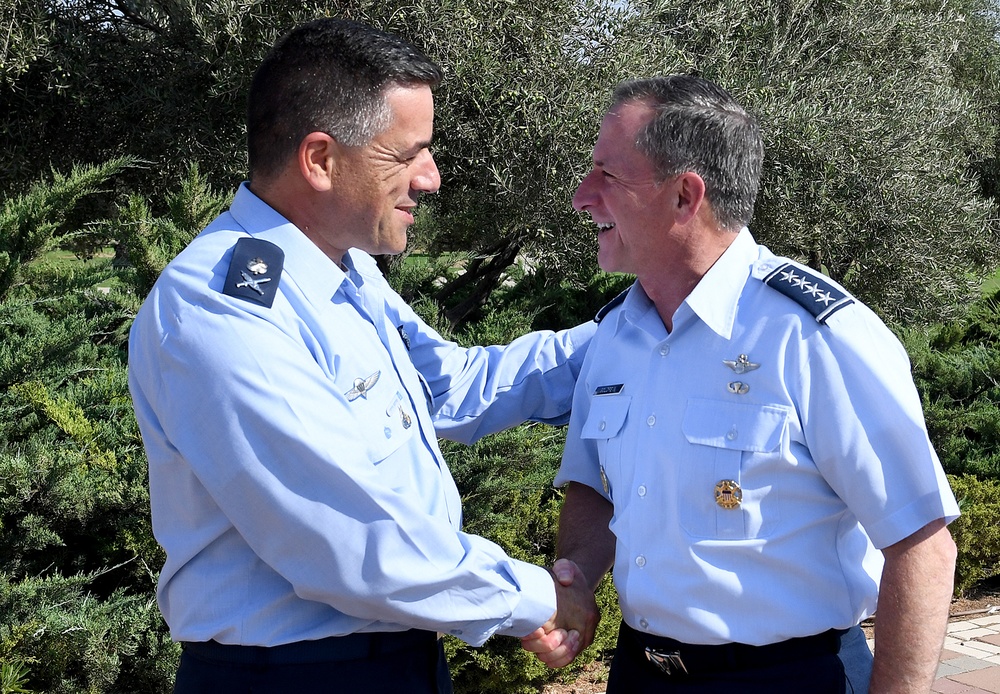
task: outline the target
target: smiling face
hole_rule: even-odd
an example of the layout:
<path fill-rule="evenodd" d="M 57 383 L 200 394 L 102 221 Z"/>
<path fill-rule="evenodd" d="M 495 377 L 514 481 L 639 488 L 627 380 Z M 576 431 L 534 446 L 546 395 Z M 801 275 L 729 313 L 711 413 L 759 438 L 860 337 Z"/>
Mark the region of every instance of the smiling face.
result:
<path fill-rule="evenodd" d="M 429 149 L 433 127 L 433 96 L 428 86 L 399 86 L 386 89 L 385 98 L 391 114 L 391 121 L 388 127 L 376 135 L 365 145 L 340 148 L 336 179 L 330 193 L 335 199 L 335 218 L 330 221 L 338 228 L 338 245 L 361 249 L 371 254 L 397 254 L 406 249 L 407 229 L 414 221 L 413 213 L 420 194 L 436 192 L 440 185 L 440 176 Z"/>
<path fill-rule="evenodd" d="M 647 103 L 633 101 L 617 105 L 610 110 L 603 120 L 593 154 L 593 168 L 581 182 L 573 198 L 573 208 L 589 213 L 598 226 L 599 264 L 604 271 L 638 274 L 663 251 L 663 232 L 670 229 L 673 221 L 671 204 L 672 180 L 662 181 L 652 161 L 635 147 L 639 131 L 655 116 L 653 109 Z"/>

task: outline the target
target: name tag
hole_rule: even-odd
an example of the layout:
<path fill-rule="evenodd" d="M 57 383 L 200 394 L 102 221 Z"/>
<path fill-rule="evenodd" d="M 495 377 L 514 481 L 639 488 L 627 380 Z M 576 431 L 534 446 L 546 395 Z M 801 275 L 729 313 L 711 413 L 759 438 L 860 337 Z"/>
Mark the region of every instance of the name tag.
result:
<path fill-rule="evenodd" d="M 612 394 L 617 394 L 622 391 L 624 384 L 615 384 L 611 385 L 604 385 L 600 386 L 595 390 L 594 395 L 597 396 Z"/>

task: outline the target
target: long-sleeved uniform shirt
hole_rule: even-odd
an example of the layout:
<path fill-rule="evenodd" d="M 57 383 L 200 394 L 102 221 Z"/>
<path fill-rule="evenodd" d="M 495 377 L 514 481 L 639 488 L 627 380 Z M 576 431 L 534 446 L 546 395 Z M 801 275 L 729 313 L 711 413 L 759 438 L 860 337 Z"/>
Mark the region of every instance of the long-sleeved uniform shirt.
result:
<path fill-rule="evenodd" d="M 558 333 L 527 334 L 506 347 L 460 348 L 428 327 L 385 282 L 370 255 L 352 249 L 343 259 L 343 271 L 284 218 L 242 185 L 231 206 L 168 265 L 138 313 L 129 337 L 130 389 L 148 457 L 153 529 L 167 556 L 158 585 L 158 603 L 175 640 L 268 646 L 358 632 L 418 629 L 451 633 L 476 646 L 495 633 L 522 636 L 542 625 L 556 610 L 553 581 L 544 569 L 512 559 L 491 541 L 461 532 L 460 497 L 437 445 L 436 433 L 466 442 L 528 419 L 557 423 L 567 420 L 575 381 L 594 324 Z M 254 278 L 273 258 L 256 258 L 242 274 L 244 286 L 278 282 L 271 307 L 238 298 L 226 279 L 237 240 L 249 237 L 271 241 L 285 252 L 281 277 Z"/>
<path fill-rule="evenodd" d="M 676 311 L 670 334 L 640 284 L 633 285 L 623 303 L 605 316 L 590 346 L 578 384 L 565 452 L 556 483 L 581 482 L 603 494 L 615 507 L 610 527 L 617 539 L 614 577 L 626 623 L 640 631 L 698 644 L 736 642 L 759 645 L 855 625 L 875 611 L 882 561 L 880 549 L 896 543 L 935 519 L 955 519 L 959 510 L 929 439 L 905 350 L 875 314 L 826 278 L 770 253 L 744 229 Z"/>

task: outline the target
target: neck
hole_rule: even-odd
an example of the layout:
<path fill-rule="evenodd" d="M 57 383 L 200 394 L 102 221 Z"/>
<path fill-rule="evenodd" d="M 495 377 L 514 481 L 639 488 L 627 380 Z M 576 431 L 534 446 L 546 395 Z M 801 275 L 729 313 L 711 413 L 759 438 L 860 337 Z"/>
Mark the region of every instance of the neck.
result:
<path fill-rule="evenodd" d="M 338 248 L 333 239 L 334 235 L 327 230 L 325 226 L 330 217 L 337 217 L 319 206 L 320 200 L 311 188 L 301 186 L 294 177 L 279 176 L 265 181 L 252 180 L 248 187 L 254 194 L 296 227 L 328 257 L 342 269 L 346 271 L 342 261 L 347 249 Z"/>
<path fill-rule="evenodd" d="M 677 310 L 719 258 L 737 238 L 737 234 L 714 226 L 702 226 L 680 234 L 651 265 L 649 271 L 637 273 L 637 279 L 654 305 L 668 332 L 673 331 L 672 319 Z"/>

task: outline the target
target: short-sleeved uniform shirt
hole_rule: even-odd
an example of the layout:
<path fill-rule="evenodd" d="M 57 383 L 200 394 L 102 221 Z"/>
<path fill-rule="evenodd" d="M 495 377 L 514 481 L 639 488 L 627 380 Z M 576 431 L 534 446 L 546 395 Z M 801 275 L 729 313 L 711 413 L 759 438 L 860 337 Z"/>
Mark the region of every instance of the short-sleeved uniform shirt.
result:
<path fill-rule="evenodd" d="M 830 280 L 759 247 L 745 228 L 675 313 L 670 334 L 638 282 L 621 304 L 602 319 L 578 382 L 568 439 L 557 483 L 574 481 L 589 485 L 614 503 L 612 526 L 617 542 L 614 576 L 625 621 L 637 630 L 700 644 L 739 642 L 759 645 L 855 625 L 875 611 L 882 558 L 878 550 L 899 541 L 936 519 L 957 517 L 958 508 L 928 437 L 906 354 L 897 339 L 871 311 Z"/>
<path fill-rule="evenodd" d="M 385 282 L 371 257 L 352 249 L 339 268 L 296 228 L 243 186 L 230 207 L 169 264 L 138 313 L 130 334 L 130 389 L 148 457 L 153 529 L 167 556 L 158 585 L 158 602 L 175 640 L 268 646 L 358 632 L 420 629 L 449 632 L 477 646 L 494 633 L 524 636 L 546 621 L 556 609 L 552 580 L 544 569 L 511 558 L 492 542 L 461 532 L 460 498 L 436 442 L 437 433 L 466 442 L 528 419 L 566 422 L 575 381 L 594 324 L 559 333 L 533 333 L 505 347 L 461 348 L 427 326 Z M 238 240 L 269 241 L 235 269 L 236 280 L 228 280 Z M 262 295 L 273 293 L 271 305 L 238 297 Z"/>

